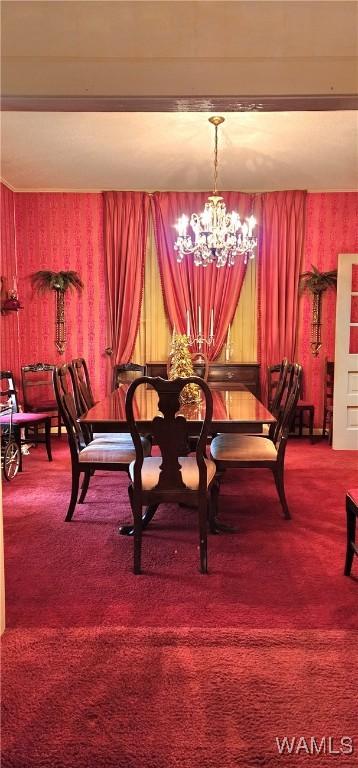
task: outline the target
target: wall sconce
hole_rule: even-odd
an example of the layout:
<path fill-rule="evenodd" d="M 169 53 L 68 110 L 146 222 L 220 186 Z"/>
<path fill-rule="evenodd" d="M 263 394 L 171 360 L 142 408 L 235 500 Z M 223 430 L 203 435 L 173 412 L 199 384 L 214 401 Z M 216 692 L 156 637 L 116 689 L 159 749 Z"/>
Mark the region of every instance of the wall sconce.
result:
<path fill-rule="evenodd" d="M 5 278 L 1 277 L 1 314 L 5 314 L 10 311 L 17 311 L 22 308 L 23 308 L 18 298 L 16 277 L 14 275 L 12 288 L 7 292 L 4 287 Z"/>

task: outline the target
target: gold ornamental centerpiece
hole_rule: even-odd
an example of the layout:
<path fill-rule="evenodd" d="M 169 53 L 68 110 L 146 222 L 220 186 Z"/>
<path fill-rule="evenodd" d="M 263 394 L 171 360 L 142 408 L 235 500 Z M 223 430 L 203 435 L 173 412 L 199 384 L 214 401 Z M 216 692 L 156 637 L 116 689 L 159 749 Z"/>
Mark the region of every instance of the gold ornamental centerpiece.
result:
<path fill-rule="evenodd" d="M 187 335 L 173 333 L 172 345 L 170 355 L 171 363 L 169 373 L 169 379 L 173 380 L 179 377 L 184 378 L 196 375 L 195 374 L 189 348 L 189 344 Z M 180 400 L 182 404 L 198 403 L 201 402 L 200 389 L 196 384 L 190 383 L 181 391 Z"/>

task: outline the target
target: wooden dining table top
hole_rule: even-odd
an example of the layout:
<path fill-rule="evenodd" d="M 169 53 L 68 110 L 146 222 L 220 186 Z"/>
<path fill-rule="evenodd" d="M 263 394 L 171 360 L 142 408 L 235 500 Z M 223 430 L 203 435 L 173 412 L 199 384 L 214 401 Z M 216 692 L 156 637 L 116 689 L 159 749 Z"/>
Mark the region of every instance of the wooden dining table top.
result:
<path fill-rule="evenodd" d="M 212 389 L 213 405 L 212 432 L 256 432 L 262 429 L 263 424 L 270 424 L 276 421 L 274 417 L 260 401 L 249 391 L 244 388 L 240 390 Z M 126 394 L 129 385 L 122 385 L 102 400 L 98 402 L 79 419 L 80 423 L 89 425 L 97 432 L 128 432 L 128 426 L 125 413 L 125 402 Z M 134 414 L 139 429 L 145 431 L 158 413 L 158 395 L 151 387 L 144 385 L 138 387 L 134 399 Z M 203 397 L 202 402 L 183 405 L 178 412 L 186 417 L 191 432 L 196 435 L 200 430 L 205 413 L 205 401 Z"/>

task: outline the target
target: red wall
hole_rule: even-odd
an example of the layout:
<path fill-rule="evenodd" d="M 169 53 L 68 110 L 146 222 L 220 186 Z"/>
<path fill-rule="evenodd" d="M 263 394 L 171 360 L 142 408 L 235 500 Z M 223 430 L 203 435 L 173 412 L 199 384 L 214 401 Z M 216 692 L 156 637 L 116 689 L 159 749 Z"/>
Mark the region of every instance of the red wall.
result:
<path fill-rule="evenodd" d="M 104 395 L 109 362 L 103 351 L 107 345 L 106 332 L 106 308 L 102 227 L 102 196 L 98 194 L 46 193 L 15 193 L 16 248 L 17 256 L 19 297 L 24 307 L 18 314 L 20 346 L 19 365 L 39 361 L 59 364 L 78 356 L 84 356 L 88 362 L 96 398 Z M 64 355 L 60 355 L 55 348 L 55 296 L 50 292 L 40 296 L 32 291 L 30 275 L 39 269 L 62 270 L 76 270 L 84 283 L 84 289 L 81 294 L 66 292 L 67 345 Z M 4 347 L 2 366 L 8 365 L 9 355 Z M 13 365 L 19 375 L 19 366 Z"/>
<path fill-rule="evenodd" d="M 304 260 L 301 272 L 310 271 L 313 263 L 321 272 L 337 268 L 339 253 L 358 253 L 358 194 L 354 192 L 348 193 L 309 193 L 307 197 Z M 321 427 L 323 414 L 323 389 L 325 356 L 334 361 L 335 331 L 335 314 L 336 292 L 330 290 L 323 296 L 322 311 L 322 347 L 317 358 L 313 357 L 310 349 L 312 310 L 312 297 L 305 293 L 300 299 L 297 359 L 303 366 L 304 376 L 304 399 L 315 405 L 315 424 Z"/>

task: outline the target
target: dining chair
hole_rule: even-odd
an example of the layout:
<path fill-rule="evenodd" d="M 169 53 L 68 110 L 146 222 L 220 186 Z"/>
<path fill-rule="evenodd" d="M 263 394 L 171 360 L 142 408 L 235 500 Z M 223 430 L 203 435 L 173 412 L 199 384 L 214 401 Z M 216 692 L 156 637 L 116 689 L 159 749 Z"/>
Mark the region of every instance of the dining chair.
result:
<path fill-rule="evenodd" d="M 358 514 L 358 488 L 347 491 L 346 498 L 346 519 L 347 539 L 346 556 L 344 573 L 346 576 L 350 576 L 352 567 L 354 554 L 358 556 L 358 548 L 356 542 L 356 522 Z"/>
<path fill-rule="evenodd" d="M 46 363 L 41 362 L 37 363 L 24 365 L 21 368 L 22 389 L 24 404 L 24 411 L 36 413 L 52 413 L 57 415 L 57 424 L 58 436 L 61 436 L 61 420 L 57 405 L 53 387 L 53 371 L 56 366 Z"/>
<path fill-rule="evenodd" d="M 95 405 L 96 401 L 93 394 L 88 367 L 85 358 L 77 358 L 72 360 L 71 367 L 73 371 L 74 393 L 77 414 L 78 418 Z M 87 441 L 94 439 L 100 439 L 111 442 L 131 442 L 131 437 L 129 433 L 103 432 L 91 432 L 89 425 L 82 427 L 83 434 L 87 437 Z"/>
<path fill-rule="evenodd" d="M 290 514 L 286 498 L 284 484 L 284 463 L 286 447 L 293 416 L 298 400 L 301 384 L 302 366 L 296 363 L 292 365 L 289 373 L 287 387 L 287 397 L 285 403 L 278 416 L 275 430 L 271 437 L 266 437 L 262 435 L 236 434 L 221 434 L 214 438 L 210 447 L 211 457 L 215 462 L 219 474 L 230 468 L 247 468 L 270 469 L 273 474 L 277 490 L 285 518 L 290 519 Z"/>
<path fill-rule="evenodd" d="M 328 437 L 329 445 L 332 445 L 333 427 L 333 402 L 334 380 L 334 361 L 329 361 L 327 357 L 325 358 L 324 377 L 324 394 L 323 413 L 322 436 L 325 437 L 328 428 Z"/>
<path fill-rule="evenodd" d="M 130 384 L 134 380 L 144 375 L 145 373 L 145 366 L 136 363 L 130 362 L 126 364 L 118 364 L 113 367 L 113 379 L 112 388 L 113 390 L 119 387 L 120 384 Z"/>
<path fill-rule="evenodd" d="M 21 436 L 21 431 L 30 428 L 34 429 L 34 433 L 31 437 L 31 443 L 38 444 L 45 444 L 49 462 L 52 461 L 51 442 L 51 417 L 48 412 L 20 412 L 16 388 L 12 371 L 0 371 L 0 382 L 1 388 L 0 395 L 2 402 L 8 402 L 12 409 L 12 417 L 11 419 L 14 438 L 19 448 L 20 460 L 19 467 L 19 471 L 22 471 L 22 457 L 21 446 L 28 442 L 28 439 Z M 9 415 L 0 416 L 0 428 L 5 429 L 10 429 L 10 419 Z M 44 433 L 39 433 L 39 427 L 44 428 Z"/>
<path fill-rule="evenodd" d="M 75 397 L 75 379 L 74 368 L 70 365 L 66 364 L 54 369 L 53 377 L 54 387 L 57 403 L 67 432 L 71 458 L 72 484 L 70 501 L 65 520 L 71 521 L 77 502 L 82 505 L 86 496 L 91 476 L 96 470 L 124 471 L 128 473 L 129 466 L 135 457 L 135 451 L 131 438 L 117 442 L 96 438 L 89 440 L 88 434 L 84 433 L 78 420 Z M 151 447 L 146 439 L 142 437 L 141 442 L 143 449 L 143 455 L 149 455 Z M 84 476 L 80 495 L 78 500 L 80 479 L 82 474 Z"/>
<path fill-rule="evenodd" d="M 136 456 L 129 468 L 130 481 L 129 494 L 134 520 L 134 573 L 138 575 L 141 571 L 142 506 L 165 503 L 187 504 L 198 508 L 200 567 L 201 573 L 207 573 L 207 520 L 214 515 L 211 493 L 215 478 L 216 468 L 214 462 L 206 457 L 206 445 L 212 417 L 213 406 L 211 393 L 207 384 L 199 377 L 178 378 L 170 381 L 162 378 L 144 376 L 132 383 L 128 390 L 126 400 L 126 416 L 135 448 Z M 149 425 L 149 430 L 160 450 L 160 456 L 145 457 L 142 443 L 134 415 L 133 400 L 138 386 L 151 386 L 158 394 L 158 414 Z M 195 456 L 189 454 L 189 428 L 186 418 L 178 412 L 180 408 L 180 394 L 184 387 L 193 382 L 201 389 L 205 399 L 205 415 L 196 447 Z"/>
<path fill-rule="evenodd" d="M 302 399 L 301 400 L 301 391 L 292 419 L 291 430 L 292 434 L 296 432 L 296 425 L 298 429 L 298 436 L 302 438 L 305 424 L 305 418 L 307 415 L 307 423 L 308 431 L 311 443 L 313 439 L 314 419 L 314 405 Z M 281 364 L 274 365 L 267 368 L 268 394 L 268 409 L 275 415 L 273 408 L 277 408 L 275 401 L 276 395 L 280 393 L 278 385 L 280 380 L 282 366 L 286 360 L 289 372 L 292 364 L 287 361 L 285 357 Z M 285 397 L 285 390 L 281 394 L 281 404 Z M 301 378 L 301 390 L 302 388 L 302 376 Z"/>

